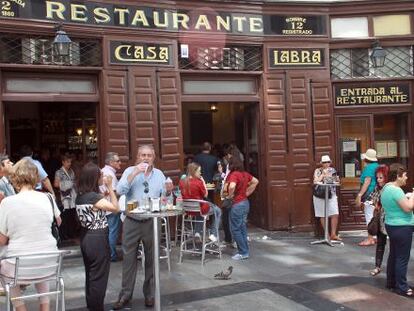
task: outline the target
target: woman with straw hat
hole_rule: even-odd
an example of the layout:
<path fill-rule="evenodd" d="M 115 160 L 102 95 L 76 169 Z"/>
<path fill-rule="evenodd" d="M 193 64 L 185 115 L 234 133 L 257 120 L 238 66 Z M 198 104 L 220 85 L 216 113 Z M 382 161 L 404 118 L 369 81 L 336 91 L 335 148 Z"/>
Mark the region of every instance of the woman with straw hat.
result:
<path fill-rule="evenodd" d="M 373 149 L 367 149 L 365 154 L 362 155 L 362 158 L 366 164 L 361 174 L 360 179 L 361 187 L 358 193 L 355 201 L 357 206 L 359 206 L 364 209 L 366 224 L 368 224 L 372 218 L 375 207 L 373 206 L 372 202 L 368 200 L 369 196 L 374 190 L 376 186 L 376 172 L 378 165 L 377 152 Z M 375 245 L 376 241 L 375 241 L 374 237 L 368 234 L 367 238 L 359 243 L 359 246 L 368 246 Z"/>
<path fill-rule="evenodd" d="M 335 168 L 331 167 L 331 160 L 328 154 L 321 157 L 321 162 L 322 167 L 318 167 L 314 172 L 314 184 L 321 183 L 321 182 L 325 183 L 334 182 L 338 181 L 337 173 Z M 330 240 L 342 240 L 337 234 L 338 217 L 339 217 L 338 203 L 335 186 L 329 188 L 331 195 L 328 201 L 328 215 L 331 221 L 331 229 Z M 325 207 L 325 199 L 317 197 L 313 194 L 313 201 L 315 216 L 320 219 L 320 223 L 324 228 Z"/>

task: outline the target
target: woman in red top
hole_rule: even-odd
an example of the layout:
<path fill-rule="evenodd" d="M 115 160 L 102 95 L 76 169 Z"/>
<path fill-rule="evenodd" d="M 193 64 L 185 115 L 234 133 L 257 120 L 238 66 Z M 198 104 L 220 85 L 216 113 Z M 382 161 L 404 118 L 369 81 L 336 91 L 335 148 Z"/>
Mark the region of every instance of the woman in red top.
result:
<path fill-rule="evenodd" d="M 249 258 L 249 248 L 247 238 L 247 218 L 250 206 L 249 203 L 248 198 L 253 192 L 260 181 L 244 170 L 242 161 L 237 157 L 231 157 L 229 163 L 230 173 L 226 181 L 228 185 L 228 197 L 233 199 L 233 203 L 230 212 L 230 228 L 233 239 L 237 242 L 238 253 L 231 258 L 235 260 L 240 260 Z"/>
<path fill-rule="evenodd" d="M 185 178 L 180 180 L 179 185 L 183 200 L 184 199 L 192 199 L 205 200 L 208 195 L 206 184 L 204 180 L 201 175 L 201 167 L 197 162 L 193 162 L 188 164 L 187 169 L 187 174 Z M 215 205 L 211 205 L 214 213 L 214 220 L 212 224 L 212 229 L 209 236 L 209 239 L 214 242 L 217 241 L 219 225 L 221 217 L 221 210 Z M 195 236 L 199 237 L 202 230 L 202 224 L 197 222 L 195 225 Z M 208 204 L 201 204 L 200 210 L 202 214 L 207 214 L 210 208 Z"/>

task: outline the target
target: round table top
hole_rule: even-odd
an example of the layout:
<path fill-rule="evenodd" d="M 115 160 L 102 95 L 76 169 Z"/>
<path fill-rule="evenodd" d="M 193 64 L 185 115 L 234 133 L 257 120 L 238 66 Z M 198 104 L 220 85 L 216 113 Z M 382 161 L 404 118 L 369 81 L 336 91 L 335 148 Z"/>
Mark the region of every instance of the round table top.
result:
<path fill-rule="evenodd" d="M 163 211 L 156 212 L 144 211 L 137 209 L 134 210 L 126 214 L 129 217 L 135 218 L 135 219 L 156 218 L 162 218 L 166 217 L 177 216 L 183 214 L 183 210 L 181 209 L 173 208 L 175 209 L 171 209 Z"/>

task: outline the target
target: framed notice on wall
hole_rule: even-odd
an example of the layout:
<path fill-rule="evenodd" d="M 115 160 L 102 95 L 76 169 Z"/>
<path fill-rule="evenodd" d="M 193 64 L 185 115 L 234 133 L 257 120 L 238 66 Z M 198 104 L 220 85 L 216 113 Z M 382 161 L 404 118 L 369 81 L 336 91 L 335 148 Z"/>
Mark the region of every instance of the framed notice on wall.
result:
<path fill-rule="evenodd" d="M 375 144 L 375 149 L 377 152 L 377 157 L 380 158 L 387 158 L 388 156 L 388 152 L 387 141 L 377 141 Z"/>

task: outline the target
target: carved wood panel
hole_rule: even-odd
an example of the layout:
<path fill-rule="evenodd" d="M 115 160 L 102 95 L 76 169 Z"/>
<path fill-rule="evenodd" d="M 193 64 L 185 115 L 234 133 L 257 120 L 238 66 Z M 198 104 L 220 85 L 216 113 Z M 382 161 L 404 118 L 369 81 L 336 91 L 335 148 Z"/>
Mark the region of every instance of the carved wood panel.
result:
<path fill-rule="evenodd" d="M 356 191 L 350 191 L 342 190 L 340 194 L 340 204 L 339 208 L 340 214 L 340 230 L 350 230 L 361 229 L 366 228 L 365 217 L 362 209 L 354 205 L 356 195 Z"/>
<path fill-rule="evenodd" d="M 279 74 L 269 74 L 265 76 L 264 83 L 265 102 L 264 109 L 265 122 L 266 156 L 266 180 L 263 182 L 267 183 L 269 199 L 269 225 L 270 229 L 283 228 L 287 228 L 289 224 L 289 202 L 290 196 L 288 174 L 288 157 L 286 136 L 287 120 L 286 114 L 285 87 L 286 80 L 285 75 Z"/>
<path fill-rule="evenodd" d="M 102 75 L 104 88 L 104 103 L 101 109 L 101 136 L 100 143 L 103 152 L 109 152 L 107 151 L 117 152 L 124 163 L 129 160 L 130 151 L 129 138 L 129 123 L 128 110 L 127 73 L 124 71 L 108 70 L 104 70 Z"/>
<path fill-rule="evenodd" d="M 155 70 L 138 67 L 129 67 L 128 75 L 129 79 L 130 117 L 130 123 L 129 123 L 131 134 L 131 152 L 132 162 L 136 161 L 135 160 L 137 150 L 140 145 L 147 144 L 154 146 L 157 157 L 159 157 L 159 153 L 158 142 L 159 138 L 158 131 L 158 120 L 157 111 Z M 158 167 L 159 163 L 156 164 Z"/>
<path fill-rule="evenodd" d="M 313 110 L 313 123 L 314 140 L 315 144 L 314 148 L 315 152 L 314 156 L 316 161 L 319 161 L 322 155 L 329 154 L 334 163 L 336 163 L 335 158 L 334 146 L 333 105 L 331 102 L 331 92 L 330 81 L 326 82 L 311 83 L 312 102 Z"/>
<path fill-rule="evenodd" d="M 183 153 L 182 118 L 180 98 L 180 78 L 178 72 L 170 71 L 162 71 L 158 73 L 159 101 L 160 138 L 160 153 L 162 161 L 162 167 L 166 176 L 169 176 L 177 180 L 183 168 Z"/>
<path fill-rule="evenodd" d="M 288 135 L 289 169 L 290 183 L 291 198 L 289 206 L 290 210 L 290 227 L 309 225 L 312 216 L 312 212 L 310 200 L 304 200 L 304 198 L 311 198 L 310 186 L 313 168 L 312 162 L 313 154 L 312 119 L 312 113 L 309 92 L 309 81 L 303 72 L 299 73 L 289 73 L 287 76 L 287 105 Z"/>

